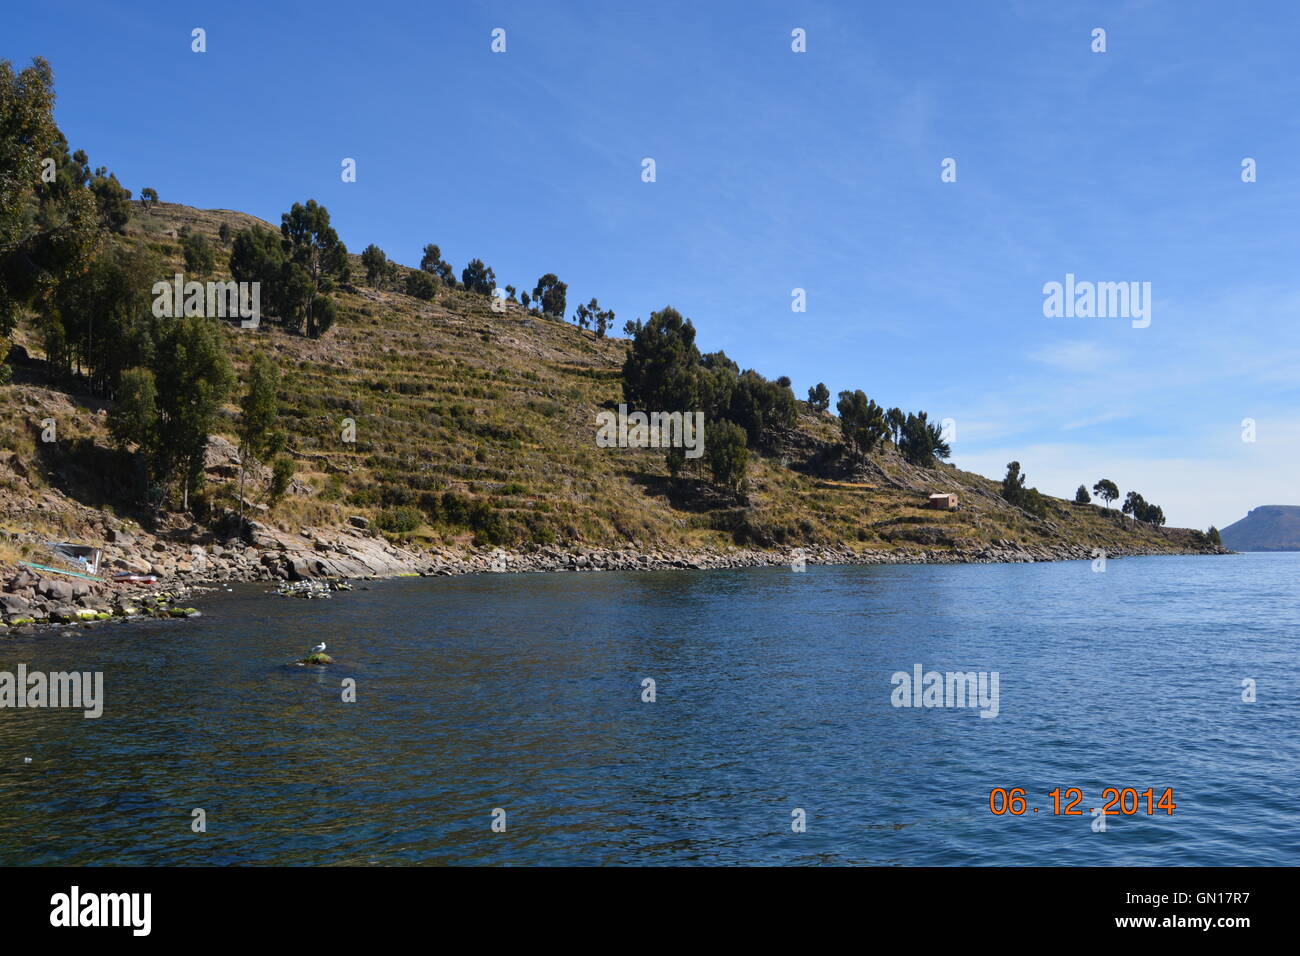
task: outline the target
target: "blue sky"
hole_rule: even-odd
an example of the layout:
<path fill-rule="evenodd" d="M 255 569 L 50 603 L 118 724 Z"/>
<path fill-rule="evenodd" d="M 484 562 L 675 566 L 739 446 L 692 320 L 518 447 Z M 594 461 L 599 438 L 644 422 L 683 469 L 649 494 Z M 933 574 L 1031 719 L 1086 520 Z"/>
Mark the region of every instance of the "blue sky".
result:
<path fill-rule="evenodd" d="M 296 200 L 319 199 L 353 252 L 374 241 L 399 262 L 417 264 L 423 244 L 436 241 L 457 269 L 477 255 L 518 288 L 551 270 L 568 282 L 570 307 L 595 295 L 624 322 L 670 303 L 695 320 L 704 350 L 724 349 L 743 366 L 792 378 L 799 396 L 817 381 L 956 422 L 955 462 L 998 478 L 1013 457 L 1042 491 L 1064 496 L 1104 475 L 1164 506 L 1170 525 L 1225 526 L 1259 504 L 1300 503 L 1290 484 L 1300 462 L 1297 377 L 1300 162 L 1298 15 L 1288 3 L 936 2 L 923 4 L 758 2 L 166 3 L 47 1 L 10 10 L 0 54 L 19 65 L 44 54 L 55 68 L 59 122 L 71 141 L 135 190 L 152 185 L 166 201 L 246 211 L 273 222 Z M 1124 318 L 1045 318 L 1043 286 L 1072 272 L 1081 280 L 1151 282 L 1152 325 L 1137 330 Z M 207 53 L 190 52 L 192 28 L 207 30 Z M 356 158 L 358 182 L 340 181 L 342 158 Z M 1241 182 L 1242 158 L 1257 160 L 1258 182 Z M 507 53 L 491 53 L 491 30 L 506 29 Z M 957 182 L 939 181 L 943 158 L 957 160 Z M 807 53 L 791 51 L 792 29 L 807 30 Z M 656 160 L 657 182 L 641 182 L 642 158 Z M 806 289 L 807 312 L 791 312 L 793 288 Z M 1096 27 L 1106 29 L 1106 53 L 1091 52 Z M 1255 420 L 1255 442 L 1241 441 L 1244 418 Z"/>

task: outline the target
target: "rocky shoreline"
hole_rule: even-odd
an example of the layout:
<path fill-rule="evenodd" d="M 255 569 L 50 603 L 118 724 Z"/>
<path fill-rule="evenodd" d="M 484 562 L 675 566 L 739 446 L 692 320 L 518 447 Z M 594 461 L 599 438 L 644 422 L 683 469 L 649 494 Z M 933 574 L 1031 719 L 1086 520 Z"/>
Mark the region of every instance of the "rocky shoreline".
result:
<path fill-rule="evenodd" d="M 177 541 L 111 526 L 105 529 L 101 575 L 107 579 L 117 572 L 157 576 L 156 586 L 89 579 L 20 567 L 0 590 L 0 619 L 7 630 L 45 624 L 86 624 L 133 617 L 184 618 L 198 613 L 186 604 L 190 596 L 219 584 L 242 582 L 283 583 L 465 574 L 582 571 L 725 569 L 768 566 L 1011 563 L 1094 559 L 1092 550 L 1078 545 L 1026 546 L 998 540 L 980 548 L 857 550 L 844 545 L 793 547 L 771 550 L 732 547 L 695 550 L 610 548 L 570 550 L 548 547 L 513 552 L 498 548 L 437 548 L 421 552 L 401 548 L 362 526 L 282 532 L 254 522 L 249 540 L 214 541 L 210 535 L 183 534 Z M 1171 546 L 1167 548 L 1107 551 L 1106 557 L 1191 554 L 1229 554 L 1228 549 Z"/>
<path fill-rule="evenodd" d="M 76 625 L 89 626 L 111 620 L 138 617 L 161 618 L 186 618 L 199 616 L 199 611 L 185 604 L 194 594 L 213 589 L 197 585 L 156 588 L 127 587 L 119 584 L 63 575 L 22 567 L 8 580 L 0 594 L 0 611 L 5 629 L 21 630 L 39 625 Z"/>
<path fill-rule="evenodd" d="M 999 541 L 987 547 L 968 549 L 927 549 L 855 550 L 846 546 L 790 547 L 778 550 L 730 548 L 693 551 L 654 551 L 643 553 L 614 549 L 592 549 L 573 553 L 544 548 L 532 553 L 481 553 L 444 555 L 434 574 L 480 573 L 493 571 L 528 572 L 623 570 L 697 570 L 796 565 L 849 565 L 1027 563 L 1095 559 L 1092 550 L 1076 546 L 1026 547 Z M 1105 553 L 1108 560 L 1126 557 L 1233 553 L 1225 549 L 1131 549 Z"/>

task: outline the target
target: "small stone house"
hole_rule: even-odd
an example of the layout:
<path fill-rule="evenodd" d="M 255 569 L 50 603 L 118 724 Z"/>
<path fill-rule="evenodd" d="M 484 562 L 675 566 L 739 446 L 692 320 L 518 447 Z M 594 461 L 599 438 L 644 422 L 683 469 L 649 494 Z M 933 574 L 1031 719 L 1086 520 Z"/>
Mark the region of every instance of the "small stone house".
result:
<path fill-rule="evenodd" d="M 958 509 L 958 499 L 956 494 L 950 493 L 931 493 L 928 498 L 928 507 L 933 509 L 953 511 Z"/>

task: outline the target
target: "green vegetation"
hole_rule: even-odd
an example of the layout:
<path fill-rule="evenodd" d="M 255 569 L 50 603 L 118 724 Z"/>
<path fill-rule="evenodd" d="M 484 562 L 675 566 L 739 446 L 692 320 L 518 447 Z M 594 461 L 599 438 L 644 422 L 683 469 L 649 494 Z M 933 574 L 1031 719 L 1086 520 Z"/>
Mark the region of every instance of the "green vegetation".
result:
<path fill-rule="evenodd" d="M 399 506 L 382 511 L 376 520 L 376 526 L 381 530 L 396 534 L 402 534 L 414 531 L 424 523 L 424 517 L 418 509 L 407 506 Z"/>
<path fill-rule="evenodd" d="M 612 326 L 615 316 L 613 310 L 602 310 L 597 300 L 594 296 L 588 304 L 580 304 L 575 311 L 575 323 L 581 328 L 585 329 L 589 327 L 593 328 L 597 338 L 604 338 L 608 329 Z M 508 290 L 513 296 L 513 288 Z"/>
<path fill-rule="evenodd" d="M 694 324 L 671 306 L 622 325 L 628 339 L 611 338 L 614 316 L 592 296 L 569 323 L 535 318 L 564 317 L 569 287 L 550 272 L 529 293 L 507 286 L 504 307 L 488 298 L 496 279 L 482 260 L 471 260 L 458 279 L 437 245 L 425 245 L 418 270 L 398 265 L 373 243 L 358 257 L 347 252 L 318 203 L 293 204 L 277 228 L 240 212 L 194 210 L 143 193 L 121 222 L 112 176 L 90 172 L 84 154 L 70 154 L 51 117 L 52 79 L 39 63 L 21 74 L 0 67 L 0 329 L 28 356 L 22 384 L 0 389 L 0 448 L 14 456 L 9 492 L 27 494 L 37 487 L 99 508 L 196 524 L 257 508 L 284 526 L 344 525 L 352 515 L 415 545 L 683 547 L 850 543 L 856 548 L 966 548 L 994 541 L 1082 544 L 1114 551 L 1184 540 L 1145 517 L 1129 523 L 1025 489 L 1018 465 L 1005 484 L 944 464 L 951 450 L 925 412 L 885 411 L 860 389 L 841 392 L 838 418 L 828 414 L 830 391 L 821 382 L 799 403 L 787 377 L 770 379 L 719 352 L 701 353 Z M 254 330 L 214 318 L 154 318 L 152 285 L 177 273 L 207 270 L 204 246 L 212 253 L 211 278 L 260 282 L 265 321 Z M 706 420 L 704 457 L 690 460 L 679 450 L 596 447 L 594 416 L 621 403 L 646 412 L 701 412 Z M 60 441 L 46 446 L 32 435 L 32 407 L 48 408 L 58 421 Z M 205 468 L 211 438 L 224 439 L 240 451 L 238 469 Z M 962 505 L 953 513 L 926 509 L 926 495 L 953 489 Z M 68 534 L 64 516 L 45 511 L 51 534 Z M 41 179 L 44 156 L 55 157 L 53 180 Z M 259 482 L 264 496 L 244 495 L 249 480 Z"/>
<path fill-rule="evenodd" d="M 253 354 L 247 373 L 247 390 L 240 403 L 240 415 L 237 427 L 240 460 L 238 502 L 241 526 L 244 514 L 244 497 L 246 466 L 279 454 L 286 445 L 286 436 L 278 427 L 278 390 L 280 382 L 279 371 L 266 352 L 259 350 Z M 281 488 L 273 473 L 271 498 L 278 501 L 287 487 L 292 472 L 291 466 Z"/>
<path fill-rule="evenodd" d="M 468 291 L 482 295 L 492 295 L 496 287 L 495 275 L 492 269 L 486 266 L 482 260 L 476 258 L 470 261 L 462 272 L 462 285 Z"/>
<path fill-rule="evenodd" d="M 80 378 L 94 395 L 114 397 L 121 374 L 128 367 L 150 364 L 162 330 L 152 315 L 150 286 L 162 273 L 161 263 L 150 251 L 106 245 L 95 249 L 80 275 L 55 281 L 44 293 L 35 322 L 53 379 L 66 384 Z"/>
<path fill-rule="evenodd" d="M 841 431 L 845 444 L 857 455 L 870 455 L 884 440 L 887 434 L 884 410 L 860 390 L 840 392 L 837 407 Z"/>
<path fill-rule="evenodd" d="M 282 217 L 281 236 L 287 259 L 298 272 L 294 273 L 295 288 L 299 293 L 283 316 L 301 330 L 304 321 L 308 336 L 317 337 L 333 324 L 335 313 L 328 295 L 338 282 L 346 282 L 350 271 L 347 250 L 331 226 L 328 210 L 309 199 L 305 206 L 296 202 Z M 308 282 L 302 283 L 300 275 L 305 275 Z"/>
<path fill-rule="evenodd" d="M 736 493 L 741 491 L 744 483 L 748 458 L 747 433 L 737 425 L 724 420 L 709 428 L 706 446 L 710 470 L 715 484 Z"/>
<path fill-rule="evenodd" d="M 413 271 L 407 274 L 405 289 L 407 295 L 421 300 L 430 301 L 435 297 L 437 289 L 437 280 L 427 272 L 421 271 Z"/>
<path fill-rule="evenodd" d="M 273 460 L 272 467 L 272 475 L 268 490 L 268 498 L 273 505 L 279 503 L 288 489 L 296 469 L 293 459 L 286 455 L 280 455 Z"/>
<path fill-rule="evenodd" d="M 366 247 L 361 256 L 361 261 L 365 270 L 366 280 L 370 285 L 377 287 L 381 279 L 385 278 L 387 274 L 388 261 L 384 252 L 377 245 L 371 244 Z"/>
<path fill-rule="evenodd" d="M 1165 517 L 1161 508 L 1146 501 L 1142 495 L 1135 491 L 1129 491 L 1121 510 L 1124 514 L 1129 515 L 1136 521 L 1142 521 L 1157 526 L 1162 526 L 1165 522 Z"/>
<path fill-rule="evenodd" d="M 950 457 L 951 452 L 949 444 L 944 440 L 941 428 L 929 422 L 925 411 L 914 414 L 908 414 L 902 425 L 898 440 L 899 449 L 911 464 L 932 468 L 938 460 Z"/>
<path fill-rule="evenodd" d="M 16 73 L 8 61 L 0 61 L 0 346 L 7 354 L 9 341 L 21 317 L 33 308 L 42 313 L 49 311 L 48 297 L 69 277 L 82 273 L 100 240 L 97 200 L 85 184 L 84 153 L 80 162 L 74 162 L 53 119 L 53 74 L 47 61 L 37 57 L 31 66 Z M 8 380 L 8 366 L 2 379 Z"/>
<path fill-rule="evenodd" d="M 186 272 L 200 277 L 211 274 L 215 268 L 215 252 L 212 244 L 202 233 L 188 233 L 182 240 L 182 248 L 184 257 Z"/>
<path fill-rule="evenodd" d="M 694 325 L 671 306 L 662 310 L 651 314 L 649 322 L 639 329 L 627 351 L 622 373 L 622 389 L 625 400 L 634 408 L 667 412 L 691 410 L 701 403 L 701 356 L 695 345 Z"/>
<path fill-rule="evenodd" d="M 451 265 L 443 260 L 439 246 L 432 244 L 424 246 L 420 267 L 421 271 L 428 273 L 433 276 L 444 286 L 448 288 L 455 288 L 456 282 L 454 271 Z"/>
<path fill-rule="evenodd" d="M 119 399 L 108 416 L 108 430 L 122 449 L 133 444 L 148 476 L 151 504 L 161 506 L 163 487 L 175 478 L 180 484 L 182 510 L 188 510 L 190 492 L 203 484 L 205 452 L 217 412 L 230 391 L 234 376 L 220 328 L 213 321 L 199 317 L 183 317 L 150 327 L 154 340 L 148 350 L 150 364 L 125 371 L 119 382 Z"/>
<path fill-rule="evenodd" d="M 543 314 L 562 319 L 566 310 L 567 284 L 559 280 L 555 274 L 547 273 L 539 279 L 533 291 L 533 298 Z"/>
<path fill-rule="evenodd" d="M 733 449 L 734 435 L 729 425 L 739 428 L 747 446 L 758 448 L 771 433 L 793 428 L 797 415 L 796 401 L 788 385 L 769 381 L 754 370 L 741 371 L 722 351 L 702 356 L 695 344 L 695 330 L 692 322 L 670 306 L 652 314 L 645 324 L 637 323 L 622 369 L 623 397 L 631 408 L 647 412 L 701 412 L 706 422 L 706 453 L 710 455 L 710 471 L 719 487 L 735 492 L 743 485 L 746 456 Z M 675 450 L 668 457 L 669 472 L 675 477 L 689 466 L 689 459 Z M 712 445 L 715 440 L 726 443 L 715 462 Z"/>
<path fill-rule="evenodd" d="M 238 281 L 260 283 L 263 292 L 261 303 L 264 312 L 278 317 L 285 327 L 314 338 L 323 335 L 337 319 L 337 308 L 330 295 L 339 285 L 348 281 L 350 270 L 347 250 L 331 226 L 328 211 L 312 199 L 305 204 L 294 203 L 289 212 L 283 214 L 279 236 L 265 228 L 244 229 L 234 237 L 229 263 L 231 275 Z"/>
<path fill-rule="evenodd" d="M 1106 502 L 1106 507 L 1109 508 L 1111 502 L 1115 500 L 1119 497 L 1119 490 L 1117 486 L 1112 480 L 1102 478 L 1093 487 L 1092 492 Z"/>
<path fill-rule="evenodd" d="M 108 171 L 106 167 L 98 167 L 91 173 L 85 152 L 79 151 L 72 156 L 79 166 L 77 177 L 78 185 L 88 187 L 96 200 L 101 228 L 114 233 L 123 233 L 130 216 L 130 205 L 131 193 L 119 184 L 115 174 Z"/>
<path fill-rule="evenodd" d="M 1007 472 L 1002 482 L 1001 495 L 1009 503 L 1041 519 L 1046 516 L 1048 504 L 1046 498 L 1035 488 L 1026 488 L 1026 477 L 1021 473 L 1019 461 L 1011 461 L 1007 467 Z"/>

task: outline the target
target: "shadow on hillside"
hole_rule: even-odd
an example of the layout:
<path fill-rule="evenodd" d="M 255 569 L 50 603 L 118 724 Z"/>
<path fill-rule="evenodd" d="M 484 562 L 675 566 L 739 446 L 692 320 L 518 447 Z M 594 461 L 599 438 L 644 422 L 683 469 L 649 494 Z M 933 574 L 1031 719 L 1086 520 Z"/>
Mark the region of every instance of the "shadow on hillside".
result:
<path fill-rule="evenodd" d="M 16 386 L 30 386 L 42 388 L 62 395 L 82 410 L 97 413 L 110 407 L 111 402 L 91 394 L 88 381 L 84 376 L 73 376 L 70 380 L 58 381 L 50 378 L 45 360 L 31 358 L 21 346 L 12 346 L 7 360 L 12 371 L 10 384 Z"/>
<path fill-rule="evenodd" d="M 46 485 L 85 507 L 101 510 L 110 506 L 115 512 L 142 519 L 148 517 L 139 512 L 137 492 L 141 489 L 143 479 L 139 472 L 139 464 L 131 454 L 99 445 L 92 436 L 68 436 L 67 410 L 46 405 L 28 425 L 33 439 L 34 465 Z M 112 405 L 109 401 L 90 393 L 87 380 L 81 375 L 62 380 L 51 380 L 44 360 L 31 358 L 21 346 L 13 346 L 7 356 L 12 372 L 10 385 L 37 387 L 64 398 L 78 411 L 99 414 Z M 44 441 L 46 415 L 54 419 L 55 441 Z"/>
<path fill-rule="evenodd" d="M 83 506 L 101 510 L 111 506 L 116 513 L 134 515 L 137 509 L 130 492 L 141 485 L 136 459 L 129 453 L 98 445 L 90 438 L 65 439 L 57 442 L 41 442 L 38 437 L 35 446 L 36 461 L 47 484 Z"/>
<path fill-rule="evenodd" d="M 671 478 L 664 476 L 641 474 L 633 474 L 628 477 L 633 483 L 641 486 L 647 495 L 663 499 L 675 510 L 700 514 L 734 508 L 742 503 L 733 495 L 712 486 L 702 479 L 687 477 Z"/>

